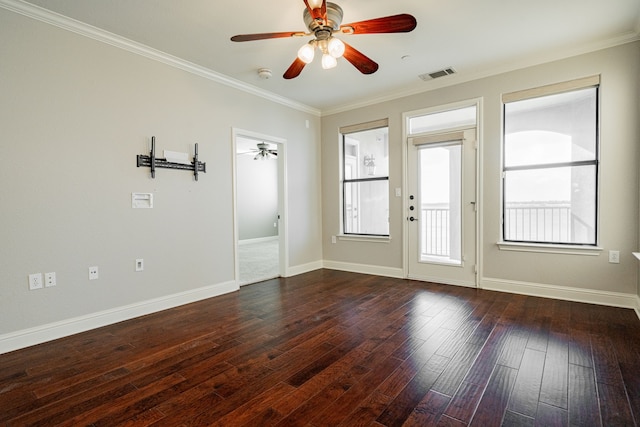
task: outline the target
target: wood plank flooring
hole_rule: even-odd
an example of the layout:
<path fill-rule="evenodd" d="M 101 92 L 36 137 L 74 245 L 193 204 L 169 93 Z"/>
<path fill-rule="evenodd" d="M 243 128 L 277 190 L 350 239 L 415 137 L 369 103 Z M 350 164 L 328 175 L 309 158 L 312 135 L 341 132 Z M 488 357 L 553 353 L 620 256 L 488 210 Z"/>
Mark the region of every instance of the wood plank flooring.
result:
<path fill-rule="evenodd" d="M 13 426 L 149 426 L 535 426 L 632 426 L 640 424 L 640 322 L 633 310 L 606 307 L 328 270 L 320 270 L 290 278 L 273 280 L 245 287 L 240 291 L 6 354 L 0 356 L 0 425 Z"/>

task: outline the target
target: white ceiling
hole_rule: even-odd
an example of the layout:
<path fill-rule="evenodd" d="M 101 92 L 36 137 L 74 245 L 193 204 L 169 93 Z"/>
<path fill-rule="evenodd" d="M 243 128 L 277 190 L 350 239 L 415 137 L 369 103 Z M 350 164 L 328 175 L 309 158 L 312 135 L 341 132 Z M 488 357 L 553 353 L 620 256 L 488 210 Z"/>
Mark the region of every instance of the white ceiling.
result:
<path fill-rule="evenodd" d="M 401 13 L 413 14 L 419 23 L 412 33 L 341 36 L 345 41 L 380 64 L 379 70 L 371 75 L 362 75 L 343 58 L 333 70 L 322 70 L 318 58 L 304 69 L 298 78 L 286 81 L 281 76 L 295 58 L 297 50 L 308 39 L 292 38 L 235 43 L 230 41 L 232 35 L 266 32 L 306 31 L 302 18 L 303 0 L 270 0 L 266 1 L 234 0 L 28 0 L 28 2 L 164 52 L 244 83 L 313 108 L 325 113 L 485 76 L 640 39 L 640 0 L 334 0 L 344 11 L 343 24 Z M 454 67 L 458 74 L 426 82 L 417 76 L 447 67 Z M 263 67 L 271 69 L 274 75 L 266 81 L 258 77 L 257 70 Z M 0 0 L 15 3 L 22 0 Z"/>

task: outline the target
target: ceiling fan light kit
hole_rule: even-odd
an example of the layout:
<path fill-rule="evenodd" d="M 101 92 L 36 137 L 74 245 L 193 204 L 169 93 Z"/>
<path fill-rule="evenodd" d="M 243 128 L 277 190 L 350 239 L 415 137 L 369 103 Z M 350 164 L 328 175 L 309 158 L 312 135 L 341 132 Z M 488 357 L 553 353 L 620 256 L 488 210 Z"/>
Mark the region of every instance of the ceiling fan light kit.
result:
<path fill-rule="evenodd" d="M 298 51 L 298 58 L 306 64 L 308 64 L 312 62 L 314 58 L 315 54 L 316 40 L 311 40 L 306 44 L 301 47 Z"/>
<path fill-rule="evenodd" d="M 305 66 L 314 60 L 316 47 L 322 52 L 322 69 L 334 68 L 337 64 L 337 59 L 343 57 L 363 74 L 371 74 L 377 71 L 378 64 L 351 46 L 332 35 L 337 32 L 344 35 L 361 34 L 375 34 L 409 32 L 416 28 L 417 22 L 413 16 L 408 14 L 402 14 L 373 19 L 342 25 L 343 11 L 337 4 L 321 0 L 303 0 L 306 7 L 303 13 L 303 20 L 310 33 L 294 32 L 285 32 L 250 34 L 238 35 L 231 37 L 231 41 L 238 42 L 291 37 L 311 36 L 315 37 L 298 50 L 296 59 L 285 72 L 283 76 L 286 80 L 297 77 L 302 71 Z"/>

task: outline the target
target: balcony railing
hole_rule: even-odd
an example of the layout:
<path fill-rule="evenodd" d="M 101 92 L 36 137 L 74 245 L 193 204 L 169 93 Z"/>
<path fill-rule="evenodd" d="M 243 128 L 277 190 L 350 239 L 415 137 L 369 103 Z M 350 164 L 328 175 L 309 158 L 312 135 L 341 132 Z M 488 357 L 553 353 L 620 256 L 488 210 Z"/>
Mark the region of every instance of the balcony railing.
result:
<path fill-rule="evenodd" d="M 570 202 L 547 202 L 534 204 L 530 203 L 512 204 L 505 208 L 505 220 L 504 236 L 506 240 L 538 242 L 552 242 L 563 243 L 572 242 L 575 225 L 576 221 L 572 214 Z"/>
<path fill-rule="evenodd" d="M 572 213 L 570 202 L 549 202 L 547 203 L 524 203 L 510 206 L 505 209 L 505 239 L 517 241 L 565 243 L 575 242 L 576 233 L 583 234 L 592 232 L 592 228 L 577 219 Z M 451 246 L 451 234 L 450 211 L 447 204 L 428 204 L 422 206 L 420 220 L 420 239 L 421 255 L 425 256 L 446 257 L 450 256 Z"/>
<path fill-rule="evenodd" d="M 425 256 L 448 257 L 450 254 L 450 243 L 451 238 L 450 227 L 450 211 L 449 207 L 442 207 L 442 205 L 423 205 L 421 209 L 420 225 L 420 239 L 421 255 Z"/>

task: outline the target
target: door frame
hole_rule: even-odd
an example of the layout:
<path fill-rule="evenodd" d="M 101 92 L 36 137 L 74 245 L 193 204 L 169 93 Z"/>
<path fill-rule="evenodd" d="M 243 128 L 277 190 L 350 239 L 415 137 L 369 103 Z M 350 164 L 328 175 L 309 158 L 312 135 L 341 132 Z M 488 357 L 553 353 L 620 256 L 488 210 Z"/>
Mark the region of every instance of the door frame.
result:
<path fill-rule="evenodd" d="M 475 158 L 476 168 L 475 191 L 476 214 L 475 219 L 475 287 L 480 289 L 480 277 L 482 277 L 482 214 L 483 210 L 481 202 L 482 198 L 483 177 L 482 164 L 483 153 L 482 149 L 483 133 L 482 121 L 483 105 L 483 97 L 434 106 L 418 110 L 409 111 L 402 114 L 402 166 L 403 174 L 402 178 L 403 192 L 402 202 L 403 210 L 403 247 L 402 251 L 403 265 L 403 278 L 409 278 L 409 220 L 409 196 L 408 192 L 409 186 L 408 165 L 409 160 L 408 145 L 410 136 L 409 129 L 409 119 L 413 117 L 462 108 L 476 105 L 476 154 Z M 446 132 L 447 128 L 441 131 Z M 458 284 L 451 282 L 450 284 Z"/>
<path fill-rule="evenodd" d="M 239 269 L 239 255 L 238 240 L 239 236 L 237 204 L 237 138 L 245 138 L 258 140 L 277 145 L 278 155 L 277 163 L 278 187 L 278 234 L 279 256 L 279 275 L 282 277 L 288 277 L 288 225 L 288 209 L 286 161 L 286 139 L 251 131 L 236 128 L 232 128 L 232 188 L 233 210 L 233 235 L 234 257 L 234 280 L 236 284 L 240 284 Z"/>

